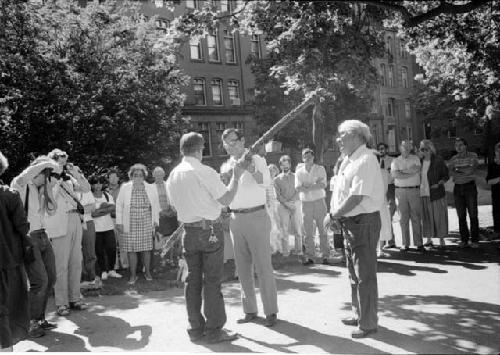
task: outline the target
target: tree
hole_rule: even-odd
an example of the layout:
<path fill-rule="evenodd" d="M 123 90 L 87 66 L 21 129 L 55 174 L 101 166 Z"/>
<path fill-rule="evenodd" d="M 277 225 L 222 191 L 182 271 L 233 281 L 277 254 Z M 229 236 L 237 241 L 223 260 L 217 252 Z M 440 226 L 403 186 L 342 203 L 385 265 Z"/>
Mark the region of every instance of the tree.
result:
<path fill-rule="evenodd" d="M 187 84 L 187 78 L 179 69 L 176 60 L 178 46 L 157 29 L 153 19 L 147 21 L 139 17 L 138 4 L 111 1 L 101 4 L 94 2 L 82 8 L 76 2 L 52 1 L 39 5 L 8 0 L 1 3 L 0 16 L 4 25 L 0 31 L 0 71 L 2 78 L 0 85 L 1 125 L 0 149 L 14 162 L 12 172 L 28 164 L 30 152 L 45 153 L 55 147 L 65 149 L 77 163 L 90 170 L 117 164 L 124 168 L 137 161 L 158 165 L 163 159 L 177 155 L 179 137 L 186 125 L 180 114 L 184 98 L 181 92 L 182 86 Z"/>

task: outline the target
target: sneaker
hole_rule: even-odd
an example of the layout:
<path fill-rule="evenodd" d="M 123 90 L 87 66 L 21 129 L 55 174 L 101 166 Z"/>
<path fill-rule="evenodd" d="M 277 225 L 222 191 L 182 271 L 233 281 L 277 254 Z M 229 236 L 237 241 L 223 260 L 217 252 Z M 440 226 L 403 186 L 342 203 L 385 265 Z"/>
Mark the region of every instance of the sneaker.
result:
<path fill-rule="evenodd" d="M 109 272 L 108 275 L 109 277 L 118 278 L 122 278 L 122 275 L 121 275 L 114 270 L 113 270 Z"/>
<path fill-rule="evenodd" d="M 30 320 L 28 334 L 30 338 L 37 338 L 41 337 L 45 335 L 45 331 L 44 330 L 36 320 Z"/>
<path fill-rule="evenodd" d="M 63 305 L 57 307 L 57 311 L 56 311 L 59 316 L 66 316 L 70 314 L 70 311 L 68 307 L 69 306 Z"/>
<path fill-rule="evenodd" d="M 106 272 L 102 272 L 101 277 L 102 280 L 107 280 L 108 278 L 108 273 Z"/>
<path fill-rule="evenodd" d="M 471 244 L 471 248 L 476 249 L 480 247 L 478 242 L 472 242 Z"/>
<path fill-rule="evenodd" d="M 426 242 L 423 246 L 426 247 L 432 247 L 433 246 L 433 242 L 431 241 Z"/>
<path fill-rule="evenodd" d="M 57 325 L 52 323 L 49 323 L 47 320 L 43 319 L 45 320 L 41 320 L 39 324 L 42 329 L 45 330 L 51 330 L 57 328 Z"/>
<path fill-rule="evenodd" d="M 388 244 L 384 246 L 383 249 L 397 249 L 398 247 L 397 248 L 396 244 Z"/>

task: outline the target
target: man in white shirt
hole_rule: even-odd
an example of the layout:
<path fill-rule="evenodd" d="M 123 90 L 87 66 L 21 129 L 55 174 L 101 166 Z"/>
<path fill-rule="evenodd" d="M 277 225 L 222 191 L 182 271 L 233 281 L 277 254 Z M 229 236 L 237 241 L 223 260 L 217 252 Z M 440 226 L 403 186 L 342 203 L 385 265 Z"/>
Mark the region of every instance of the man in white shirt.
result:
<path fill-rule="evenodd" d="M 242 170 L 239 163 L 235 165 L 228 188 L 223 184 L 215 170 L 201 163 L 203 154 L 204 140 L 200 134 L 193 132 L 182 135 L 180 142 L 180 149 L 183 156 L 182 162 L 173 169 L 167 181 L 167 192 L 171 203 L 177 212 L 177 219 L 184 224 L 184 233 L 183 237 L 184 255 L 188 268 L 188 273 L 185 286 L 185 294 L 188 317 L 191 328 L 187 330 L 191 340 L 196 341 L 205 336 L 209 343 L 215 343 L 235 340 L 237 335 L 222 329 L 227 320 L 221 286 L 223 271 L 224 237 L 220 217 L 222 207 L 228 205 L 234 198 Z M 201 312 L 202 294 L 204 306 L 204 317 Z"/>
<path fill-rule="evenodd" d="M 234 242 L 235 262 L 242 289 L 242 300 L 245 317 L 237 322 L 242 323 L 251 322 L 257 319 L 258 309 L 256 299 L 254 276 L 254 267 L 258 275 L 261 297 L 266 318 L 265 325 L 271 327 L 276 323 L 278 310 L 277 301 L 277 291 L 271 259 L 271 250 L 270 241 L 271 221 L 265 207 L 266 201 L 266 189 L 271 183 L 270 173 L 265 158 L 255 155 L 248 157 L 245 147 L 245 139 L 241 131 L 231 128 L 224 131 L 222 137 L 224 147 L 231 157 L 225 166 L 231 168 L 239 161 L 246 158 L 252 159 L 239 179 L 239 187 L 235 197 L 230 206 L 232 214 L 230 225 L 231 236 Z"/>
<path fill-rule="evenodd" d="M 377 149 L 379 153 L 380 163 L 380 168 L 387 170 L 389 178 L 386 196 L 388 203 L 389 210 L 391 219 L 391 224 L 396 210 L 395 194 L 395 190 L 394 179 L 390 173 L 392 161 L 395 159 L 388 155 L 388 146 L 385 142 L 381 142 L 377 144 Z M 385 246 L 385 248 L 394 248 L 396 247 L 394 235 L 392 231 L 392 237 Z"/>
<path fill-rule="evenodd" d="M 351 285 L 353 317 L 341 320 L 344 324 L 359 327 L 351 333 L 353 338 L 361 338 L 377 331 L 378 321 L 377 311 L 378 307 L 377 266 L 377 257 L 376 252 L 381 226 L 380 214 L 379 210 L 384 200 L 384 185 L 378 162 L 372 150 L 368 149 L 365 144 L 371 140 L 370 128 L 359 120 L 348 120 L 339 125 L 337 142 L 341 151 L 345 156 L 340 166 L 333 188 L 330 212 L 325 218 L 324 223 L 325 229 L 333 224 L 337 230 L 342 226 L 345 239 L 347 264 Z"/>
<path fill-rule="evenodd" d="M 323 221 L 327 213 L 327 209 L 325 200 L 326 194 L 325 190 L 327 182 L 327 176 L 324 167 L 320 165 L 314 164 L 314 151 L 308 147 L 302 150 L 302 158 L 304 163 L 297 166 L 295 176 L 295 187 L 298 192 L 302 205 L 302 210 L 303 226 L 305 234 L 305 252 L 303 265 L 310 265 L 314 263 L 315 253 L 315 248 L 314 235 L 315 237 L 314 221 L 318 230 L 320 242 L 320 248 L 323 260 L 323 264 L 329 264 L 328 259 L 330 255 L 330 250 L 327 235 L 323 227 Z"/>
<path fill-rule="evenodd" d="M 413 239 L 414 244 L 420 252 L 424 252 L 421 227 L 421 210 L 420 187 L 420 175 L 421 163 L 419 157 L 411 153 L 413 146 L 411 141 L 401 141 L 400 148 L 401 155 L 392 161 L 391 168 L 391 174 L 394 179 L 397 208 L 400 215 L 400 224 L 402 232 L 402 251 L 408 251 L 410 242 L 409 222 L 411 218 Z"/>

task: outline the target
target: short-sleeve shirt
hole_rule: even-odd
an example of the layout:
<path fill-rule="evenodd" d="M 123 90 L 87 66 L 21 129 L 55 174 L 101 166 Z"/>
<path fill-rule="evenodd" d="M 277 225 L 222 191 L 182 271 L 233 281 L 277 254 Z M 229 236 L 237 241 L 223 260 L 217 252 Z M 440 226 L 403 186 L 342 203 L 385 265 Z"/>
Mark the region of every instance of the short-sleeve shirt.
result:
<path fill-rule="evenodd" d="M 453 156 L 450 160 L 449 165 L 449 169 L 452 173 L 453 178 L 455 184 L 463 184 L 475 181 L 475 174 L 477 163 L 477 154 L 471 152 L 467 152 L 462 158 L 458 155 Z"/>
<path fill-rule="evenodd" d="M 238 188 L 235 196 L 230 205 L 230 209 L 243 209 L 255 207 L 266 204 L 266 191 L 267 187 L 271 186 L 271 179 L 269 170 L 265 158 L 258 155 L 253 155 L 252 158 L 256 171 L 262 172 L 263 178 L 263 183 L 259 185 L 250 172 L 244 171 L 239 180 Z M 229 160 L 229 166 L 233 166 L 237 161 L 232 157 Z"/>
<path fill-rule="evenodd" d="M 106 214 L 106 215 L 98 217 L 94 217 L 95 231 L 98 232 L 103 232 L 115 229 L 114 228 L 114 223 L 112 218 L 110 214 Z M 114 200 L 111 194 L 108 194 L 109 202 L 104 194 L 100 197 L 94 197 L 96 202 L 96 208 L 100 208 L 103 203 L 114 204 Z"/>
<path fill-rule="evenodd" d="M 415 155 L 410 154 L 405 158 L 401 155 L 396 158 L 392 161 L 391 167 L 391 171 L 406 170 L 415 165 L 420 167 L 421 165 L 420 159 Z M 396 187 L 420 187 L 420 171 L 414 173 L 411 177 L 404 179 L 395 178 L 394 181 Z"/>
<path fill-rule="evenodd" d="M 305 164 L 302 164 L 297 167 L 295 174 L 295 187 L 297 188 L 305 183 L 311 185 L 312 185 L 318 182 L 323 182 L 326 187 L 327 181 L 327 177 L 325 168 L 321 165 L 313 164 L 310 171 L 307 171 Z M 326 195 L 325 189 L 317 189 L 312 191 L 304 192 L 300 192 L 299 197 L 301 201 L 315 201 L 325 197 Z"/>
<path fill-rule="evenodd" d="M 220 216 L 222 206 L 217 200 L 223 196 L 228 191 L 226 186 L 221 181 L 218 173 L 212 168 L 203 164 L 196 158 L 187 156 L 182 159 L 181 163 L 173 169 L 167 181 L 167 191 L 171 203 L 177 211 L 177 217 L 180 222 L 187 223 L 197 222 L 203 219 L 210 220 L 215 220 Z"/>
<path fill-rule="evenodd" d="M 274 181 L 274 185 L 275 189 L 280 196 L 286 201 L 297 201 L 298 197 L 295 186 L 295 174 L 291 172 L 285 173 L 281 173 L 275 177 Z"/>
<path fill-rule="evenodd" d="M 83 206 L 91 204 L 95 204 L 95 199 L 91 191 L 83 193 L 82 192 L 80 202 Z M 91 215 L 91 213 L 85 212 L 83 216 L 83 221 L 85 222 L 92 221 L 93 219 Z"/>
<path fill-rule="evenodd" d="M 377 159 L 373 151 L 368 149 L 366 145 L 362 145 L 354 152 L 350 156 L 346 156 L 341 164 L 333 185 L 332 202 L 331 206 L 340 207 L 350 196 L 359 195 L 363 196 L 362 201 L 344 216 L 357 216 L 362 213 L 371 213 L 379 210 L 384 201 L 384 182 Z"/>

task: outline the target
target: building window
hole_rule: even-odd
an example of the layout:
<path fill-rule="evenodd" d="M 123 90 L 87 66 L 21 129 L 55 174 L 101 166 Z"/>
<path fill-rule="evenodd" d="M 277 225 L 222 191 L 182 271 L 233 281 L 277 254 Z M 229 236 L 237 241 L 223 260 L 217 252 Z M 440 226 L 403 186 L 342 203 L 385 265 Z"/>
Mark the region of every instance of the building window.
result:
<path fill-rule="evenodd" d="M 156 20 L 156 25 L 157 29 L 161 30 L 165 32 L 167 31 L 170 26 L 170 21 L 167 21 L 169 20 L 159 18 L 159 19 Z"/>
<path fill-rule="evenodd" d="M 388 98 L 387 100 L 386 113 L 388 117 L 394 117 L 395 115 L 395 99 L 393 98 Z"/>
<path fill-rule="evenodd" d="M 394 87 L 394 67 L 393 65 L 389 65 L 388 68 L 388 86 L 390 87 Z"/>
<path fill-rule="evenodd" d="M 255 34 L 251 36 L 251 53 L 257 58 L 261 58 L 261 52 L 260 39 L 259 35 Z"/>
<path fill-rule="evenodd" d="M 231 106 L 232 105 L 240 105 L 241 103 L 239 89 L 239 82 L 235 80 L 229 80 L 228 83 L 228 94 Z"/>
<path fill-rule="evenodd" d="M 387 77 L 386 66 L 385 64 L 381 64 L 380 66 L 381 76 L 381 84 L 382 86 L 386 86 L 387 84 Z"/>
<path fill-rule="evenodd" d="M 405 48 L 404 42 L 401 39 L 399 42 L 400 56 L 402 57 L 400 58 L 407 59 L 408 55 L 408 53 Z"/>
<path fill-rule="evenodd" d="M 213 104 L 216 105 L 221 105 L 223 104 L 222 85 L 222 80 L 220 79 L 213 79 L 211 82 L 212 94 Z"/>
<path fill-rule="evenodd" d="M 197 6 L 197 1 L 195 0 L 186 0 L 186 4 L 185 2 L 187 8 L 195 9 Z"/>
<path fill-rule="evenodd" d="M 194 79 L 194 86 L 193 84 L 194 93 L 195 105 L 206 105 L 205 92 L 205 80 L 200 78 L 196 78 L 198 79 Z"/>
<path fill-rule="evenodd" d="M 211 156 L 211 139 L 210 128 L 210 124 L 206 122 L 199 122 L 198 125 L 198 132 L 202 135 L 204 139 L 204 143 L 203 156 Z"/>
<path fill-rule="evenodd" d="M 224 32 L 224 37 L 225 53 L 226 63 L 234 63 L 236 62 L 235 53 L 235 47 L 234 34 L 232 34 L 229 30 L 225 29 Z"/>
<path fill-rule="evenodd" d="M 393 56 L 394 50 L 394 39 L 390 36 L 389 35 L 386 39 L 386 49 L 389 56 Z"/>
<path fill-rule="evenodd" d="M 208 54 L 209 61 L 211 61 L 220 62 L 219 51 L 218 35 L 216 31 L 215 34 L 211 34 L 207 36 L 207 40 Z"/>
<path fill-rule="evenodd" d="M 155 6 L 158 8 L 160 8 L 164 6 L 164 4 L 163 0 L 155 0 L 154 3 L 155 1 Z"/>
<path fill-rule="evenodd" d="M 222 135 L 224 131 L 227 127 L 227 123 L 225 122 L 216 122 L 216 125 L 215 136 L 213 140 L 214 142 L 214 154 L 219 155 L 225 155 L 227 154 L 223 146 L 222 137 Z"/>
<path fill-rule="evenodd" d="M 202 48 L 201 39 L 196 39 L 192 38 L 190 41 L 190 51 L 191 59 L 194 60 L 203 60 L 203 55 Z"/>
<path fill-rule="evenodd" d="M 402 84 L 403 88 L 407 88 L 409 87 L 408 82 L 408 71 L 407 67 L 403 67 L 401 68 L 401 72 Z"/>
<path fill-rule="evenodd" d="M 230 12 L 232 10 L 231 7 L 231 1 L 233 0 L 221 0 L 220 3 L 221 7 L 221 11 L 224 12 Z"/>
<path fill-rule="evenodd" d="M 405 112 L 405 117 L 406 119 L 410 119 L 411 117 L 411 106 L 409 100 L 405 100 L 404 106 Z"/>
<path fill-rule="evenodd" d="M 239 121 L 235 121 L 234 123 L 233 121 L 233 127 L 241 131 L 242 132 L 244 132 L 244 122 Z"/>
<path fill-rule="evenodd" d="M 411 141 L 413 141 L 413 138 L 412 127 L 407 127 L 407 139 Z"/>

